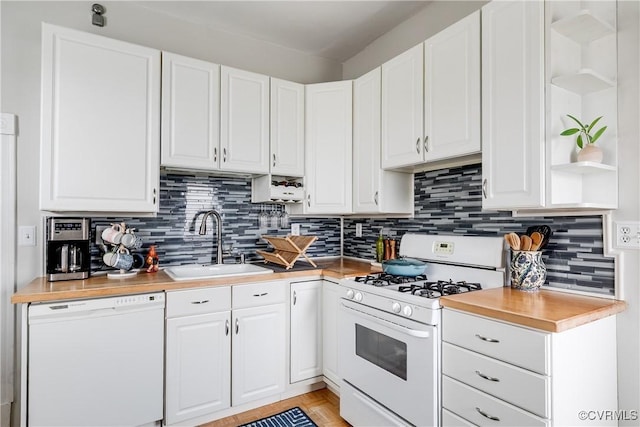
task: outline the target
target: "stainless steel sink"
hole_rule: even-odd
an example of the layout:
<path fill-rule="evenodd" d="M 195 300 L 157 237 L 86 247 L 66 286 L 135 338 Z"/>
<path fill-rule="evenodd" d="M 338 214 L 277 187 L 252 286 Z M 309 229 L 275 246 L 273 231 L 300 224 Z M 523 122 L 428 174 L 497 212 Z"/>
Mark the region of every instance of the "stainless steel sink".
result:
<path fill-rule="evenodd" d="M 194 264 L 189 265 L 185 265 L 165 268 L 164 270 L 173 280 L 178 281 L 237 276 L 267 274 L 274 272 L 270 269 L 252 264 L 214 264 L 210 265 Z"/>

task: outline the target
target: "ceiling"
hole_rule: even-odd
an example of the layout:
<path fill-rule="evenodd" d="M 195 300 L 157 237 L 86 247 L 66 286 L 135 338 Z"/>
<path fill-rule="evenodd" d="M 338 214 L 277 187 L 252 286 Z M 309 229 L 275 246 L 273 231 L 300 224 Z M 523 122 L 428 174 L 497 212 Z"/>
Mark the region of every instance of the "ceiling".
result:
<path fill-rule="evenodd" d="M 242 35 L 313 55 L 343 62 L 355 55 L 376 39 L 419 11 L 427 5 L 429 1 L 314 1 L 307 0 L 289 1 L 237 1 L 160 1 L 140 2 L 141 6 L 196 24 L 207 26 L 214 29 Z"/>

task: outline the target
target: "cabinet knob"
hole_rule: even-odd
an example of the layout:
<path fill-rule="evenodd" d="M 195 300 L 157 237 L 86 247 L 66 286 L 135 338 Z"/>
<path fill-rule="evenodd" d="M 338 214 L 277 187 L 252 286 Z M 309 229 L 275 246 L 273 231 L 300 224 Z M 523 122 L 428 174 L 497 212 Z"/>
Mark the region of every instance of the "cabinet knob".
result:
<path fill-rule="evenodd" d="M 378 204 L 378 196 L 379 192 L 377 191 L 376 190 L 374 197 L 374 201 L 377 206 Z"/>
<path fill-rule="evenodd" d="M 424 138 L 424 146 L 425 152 L 429 152 L 430 151 L 429 142 L 429 138 L 426 134 Z"/>
<path fill-rule="evenodd" d="M 293 293 L 293 305 L 296 305 L 297 299 L 297 294 L 295 290 Z"/>
<path fill-rule="evenodd" d="M 475 407 L 476 411 L 481 415 L 484 417 L 493 421 L 500 421 L 500 418 L 493 416 L 489 415 L 477 407 Z"/>
<path fill-rule="evenodd" d="M 487 342 L 494 343 L 498 343 L 501 341 L 492 338 L 488 338 L 480 335 L 479 334 L 475 334 L 476 337 L 481 340 Z"/>
<path fill-rule="evenodd" d="M 218 152 L 217 147 L 214 147 L 214 152 L 213 150 L 214 154 L 214 162 L 217 162 L 217 158 Z"/>
<path fill-rule="evenodd" d="M 239 329 L 239 320 L 240 319 L 236 318 L 235 327 L 235 331 L 236 335 L 238 335 Z"/>
<path fill-rule="evenodd" d="M 487 188 L 488 182 L 486 178 L 483 180 L 482 187 L 482 193 L 484 198 L 487 199 Z"/>
<path fill-rule="evenodd" d="M 273 165 L 275 168 L 276 164 L 276 156 L 277 155 L 273 154 Z"/>
<path fill-rule="evenodd" d="M 226 162 L 227 152 L 226 148 L 224 148 L 223 151 L 223 162 Z"/>
<path fill-rule="evenodd" d="M 157 198 L 157 196 L 156 198 L 157 192 L 156 188 L 154 188 L 153 191 L 153 203 L 155 206 Z"/>
<path fill-rule="evenodd" d="M 500 382 L 499 378 L 488 376 L 484 374 L 478 370 L 475 370 L 475 373 L 482 378 L 493 382 Z"/>
<path fill-rule="evenodd" d="M 418 137 L 416 143 L 416 150 L 419 155 L 420 153 L 420 137 Z"/>
<path fill-rule="evenodd" d="M 310 195 L 309 193 L 307 197 L 307 202 L 309 208 L 311 206 L 310 201 Z"/>
<path fill-rule="evenodd" d="M 229 335 L 230 327 L 229 321 L 228 318 L 225 322 L 225 336 L 227 336 Z"/>

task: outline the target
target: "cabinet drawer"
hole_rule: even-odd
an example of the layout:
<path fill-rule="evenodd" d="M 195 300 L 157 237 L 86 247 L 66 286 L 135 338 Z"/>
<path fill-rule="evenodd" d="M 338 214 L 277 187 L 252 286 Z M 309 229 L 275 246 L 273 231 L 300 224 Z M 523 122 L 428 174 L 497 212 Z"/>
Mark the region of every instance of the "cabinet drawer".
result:
<path fill-rule="evenodd" d="M 549 400 L 550 381 L 549 377 L 534 373 L 461 348 L 447 343 L 443 343 L 442 364 L 443 374 L 515 405 L 542 417 L 546 418 L 550 417 Z"/>
<path fill-rule="evenodd" d="M 474 427 L 474 425 L 455 414 L 443 408 L 442 413 L 442 424 L 441 422 L 442 427 Z"/>
<path fill-rule="evenodd" d="M 523 410 L 443 375 L 442 387 L 443 407 L 475 425 L 482 426 L 518 426 L 541 427 L 550 425 L 549 420 L 538 417 Z"/>
<path fill-rule="evenodd" d="M 488 319 L 451 310 L 445 309 L 443 313 L 443 341 L 448 342 L 480 353 L 542 374 L 549 375 L 549 348 L 550 338 L 549 334 L 543 333 Z"/>
<path fill-rule="evenodd" d="M 286 302 L 287 289 L 286 282 L 278 281 L 276 282 L 266 282 L 241 285 L 234 285 L 232 288 L 233 309 L 268 305 L 271 304 Z"/>
<path fill-rule="evenodd" d="M 177 291 L 170 291 L 166 293 L 166 311 L 167 318 L 182 316 L 201 314 L 223 311 L 227 311 L 231 309 L 231 288 L 227 286 L 225 287 L 202 288 Z"/>

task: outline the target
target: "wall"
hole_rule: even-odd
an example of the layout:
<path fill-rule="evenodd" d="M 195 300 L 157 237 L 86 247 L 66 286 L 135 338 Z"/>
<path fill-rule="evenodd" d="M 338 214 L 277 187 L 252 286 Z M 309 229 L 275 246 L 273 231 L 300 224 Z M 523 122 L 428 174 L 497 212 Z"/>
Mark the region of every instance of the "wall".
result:
<path fill-rule="evenodd" d="M 614 292 L 614 260 L 604 256 L 602 216 L 566 217 L 523 217 L 513 218 L 510 212 L 482 210 L 481 184 L 482 180 L 481 164 L 460 167 L 420 173 L 415 175 L 415 218 L 381 220 L 377 219 L 347 219 L 344 224 L 344 255 L 365 258 L 373 260 L 375 256 L 375 241 L 382 227 L 398 239 L 406 232 L 418 233 L 501 236 L 508 232 L 524 233 L 530 225 L 549 225 L 553 233 L 543 253 L 543 260 L 547 267 L 547 280 L 544 286 L 613 296 Z M 355 237 L 355 223 L 363 223 L 363 237 Z"/>
<path fill-rule="evenodd" d="M 363 50 L 343 63 L 343 79 L 353 79 L 362 75 L 417 44 L 421 43 L 433 35 L 480 8 L 480 7 L 488 1 L 480 0 L 474 1 L 434 1 L 421 10 L 412 17 L 377 39 Z"/>
<path fill-rule="evenodd" d="M 243 178 L 218 178 L 205 175 L 163 173 L 161 173 L 159 211 L 157 216 L 137 218 L 124 217 L 92 218 L 92 241 L 95 242 L 95 227 L 123 221 L 143 239 L 143 247 L 138 253 L 145 254 L 151 244 L 156 244 L 161 266 L 215 262 L 217 246 L 214 217 L 207 220 L 207 235 L 198 234 L 204 211 L 215 209 L 221 214 L 223 225 L 222 242 L 233 243 L 233 252 L 247 254 L 247 261 L 263 259 L 254 253 L 256 249 L 272 250 L 260 235 L 286 235 L 291 228 L 271 227 L 261 229 L 258 225 L 258 216 L 262 211 L 282 213 L 282 206 L 251 204 L 251 180 Z M 290 223 L 300 223 L 301 235 L 315 235 L 319 239 L 306 251 L 311 257 L 340 256 L 340 220 L 335 218 L 316 219 L 310 218 L 290 218 Z M 102 261 L 102 251 L 93 243 L 92 248 L 92 271 L 107 270 Z M 227 262 L 237 262 L 237 259 L 227 259 Z"/>

